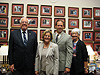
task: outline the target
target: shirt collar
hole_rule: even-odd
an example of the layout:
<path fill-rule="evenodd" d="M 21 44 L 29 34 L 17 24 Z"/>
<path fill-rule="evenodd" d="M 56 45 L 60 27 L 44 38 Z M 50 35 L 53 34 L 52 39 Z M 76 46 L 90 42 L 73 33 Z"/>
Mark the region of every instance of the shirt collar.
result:
<path fill-rule="evenodd" d="M 23 33 L 22 29 L 21 28 L 21 33 Z M 26 34 L 28 33 L 27 29 L 26 32 L 25 30 Z"/>

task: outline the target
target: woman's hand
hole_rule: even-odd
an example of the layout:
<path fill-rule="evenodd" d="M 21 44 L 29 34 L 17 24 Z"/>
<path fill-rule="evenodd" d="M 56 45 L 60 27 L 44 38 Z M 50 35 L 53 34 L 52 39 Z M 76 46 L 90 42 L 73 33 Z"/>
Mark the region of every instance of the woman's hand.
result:
<path fill-rule="evenodd" d="M 39 75 L 39 72 L 37 71 L 34 72 L 36 73 L 34 74 Z"/>

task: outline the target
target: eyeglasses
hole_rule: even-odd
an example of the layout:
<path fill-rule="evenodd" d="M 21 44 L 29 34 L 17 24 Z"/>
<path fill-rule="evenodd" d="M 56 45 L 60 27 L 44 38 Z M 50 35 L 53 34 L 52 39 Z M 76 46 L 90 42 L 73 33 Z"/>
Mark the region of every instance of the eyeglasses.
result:
<path fill-rule="evenodd" d="M 23 21 L 20 23 L 29 23 L 27 21 Z"/>
<path fill-rule="evenodd" d="M 50 35 L 44 35 L 44 37 L 50 37 Z"/>

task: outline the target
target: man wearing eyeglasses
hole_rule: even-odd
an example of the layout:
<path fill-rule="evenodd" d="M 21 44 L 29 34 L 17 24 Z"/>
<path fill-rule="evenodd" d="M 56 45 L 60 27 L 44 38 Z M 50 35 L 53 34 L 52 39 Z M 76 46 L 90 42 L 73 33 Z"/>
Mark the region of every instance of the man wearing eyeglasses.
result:
<path fill-rule="evenodd" d="M 20 75 L 34 75 L 34 66 L 36 53 L 37 47 L 37 37 L 36 33 L 32 32 L 34 31 L 29 31 L 28 28 L 27 30 L 29 22 L 27 18 L 26 17 L 22 17 L 24 18 L 21 18 L 20 22 L 21 28 L 17 30 L 12 31 L 10 35 L 9 44 L 9 50 L 8 54 L 9 58 L 10 70 L 12 71 L 13 75 L 17 74 Z"/>
<path fill-rule="evenodd" d="M 58 47 L 59 51 L 59 75 L 70 75 L 69 71 L 70 73 L 70 71 L 72 59 L 72 55 L 73 49 L 72 44 L 72 40 L 71 36 L 63 32 L 64 26 L 64 22 L 61 20 L 57 20 L 56 25 L 56 30 L 58 31 L 53 34 L 53 38 L 52 42 L 57 43 L 59 48 Z"/>

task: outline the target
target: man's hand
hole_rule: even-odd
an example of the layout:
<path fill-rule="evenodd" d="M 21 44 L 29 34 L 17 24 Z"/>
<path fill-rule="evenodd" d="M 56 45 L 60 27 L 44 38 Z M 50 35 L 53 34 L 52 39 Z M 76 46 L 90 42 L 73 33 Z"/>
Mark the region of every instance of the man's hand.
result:
<path fill-rule="evenodd" d="M 65 68 L 64 74 L 65 73 L 66 73 L 70 72 L 70 69 L 69 68 Z"/>
<path fill-rule="evenodd" d="M 39 72 L 37 71 L 34 72 L 36 73 L 34 74 L 39 75 Z"/>
<path fill-rule="evenodd" d="M 86 75 L 88 73 L 88 69 L 87 69 L 84 70 Z"/>
<path fill-rule="evenodd" d="M 10 69 L 13 73 L 14 68 L 14 64 L 13 64 L 10 66 Z"/>

